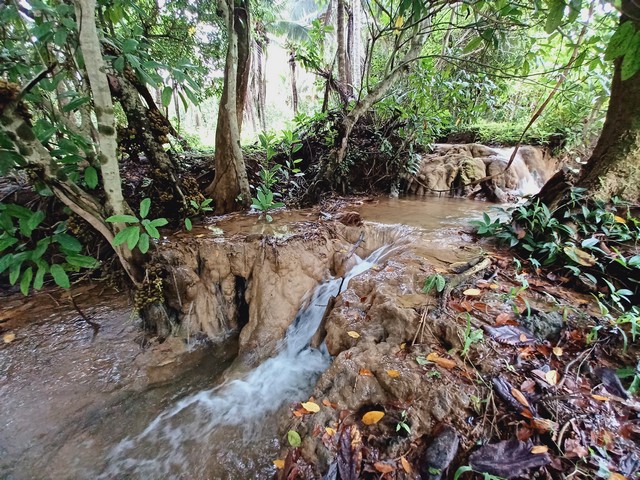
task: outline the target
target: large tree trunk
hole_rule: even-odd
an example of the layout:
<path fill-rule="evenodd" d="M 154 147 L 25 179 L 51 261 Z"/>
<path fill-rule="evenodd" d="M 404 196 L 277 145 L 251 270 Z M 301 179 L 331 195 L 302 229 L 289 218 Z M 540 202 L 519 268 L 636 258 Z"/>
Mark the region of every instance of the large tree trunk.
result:
<path fill-rule="evenodd" d="M 587 188 L 590 194 L 598 198 L 608 200 L 613 196 L 619 196 L 634 201 L 640 200 L 640 72 L 623 81 L 621 77 L 622 57 L 614 61 L 614 72 L 609 105 L 602 133 L 591 157 L 581 172 L 576 185 Z M 637 36 L 640 29 L 640 5 L 632 0 L 622 0 L 622 22 L 634 22 Z"/>
<path fill-rule="evenodd" d="M 227 28 L 228 41 L 223 90 L 221 98 L 216 131 L 215 172 L 215 179 L 207 189 L 207 193 L 213 197 L 216 212 L 224 213 L 236 210 L 242 206 L 249 206 L 250 196 L 248 179 L 240 143 L 240 127 L 244 104 L 240 105 L 238 99 L 244 100 L 246 93 L 238 94 L 238 86 L 243 84 L 243 80 L 238 78 L 239 74 L 249 75 L 245 65 L 241 67 L 239 63 L 239 45 L 249 45 L 247 38 L 239 42 L 237 31 L 244 31 L 248 37 L 248 29 L 239 29 L 235 27 L 236 15 L 233 0 L 219 0 L 219 6 L 223 13 Z"/>
<path fill-rule="evenodd" d="M 348 61 L 347 52 L 347 22 L 345 18 L 347 14 L 345 0 L 337 0 L 337 26 L 336 30 L 337 40 L 337 50 L 338 78 L 339 82 L 343 84 L 350 94 L 351 93 L 349 69 L 350 66 Z"/>
<path fill-rule="evenodd" d="M 298 95 L 296 79 L 296 67 L 295 52 L 290 52 L 289 62 L 291 78 L 292 100 L 292 105 L 294 114 L 297 115 L 298 111 Z"/>
<path fill-rule="evenodd" d="M 251 46 L 250 25 L 249 0 L 236 0 L 234 10 L 233 8 L 234 21 L 233 25 L 237 38 L 237 62 L 236 85 L 236 106 L 238 122 L 238 130 L 241 133 L 250 75 L 251 69 Z"/>

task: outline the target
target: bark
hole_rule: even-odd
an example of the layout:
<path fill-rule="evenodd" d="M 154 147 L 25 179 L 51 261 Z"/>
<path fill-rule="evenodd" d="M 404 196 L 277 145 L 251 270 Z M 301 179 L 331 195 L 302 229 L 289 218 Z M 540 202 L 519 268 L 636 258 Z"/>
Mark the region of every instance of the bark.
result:
<path fill-rule="evenodd" d="M 237 63 L 236 86 L 236 108 L 238 120 L 238 129 L 241 133 L 250 75 L 251 57 L 250 17 L 249 10 L 249 0 L 236 0 L 236 4 L 233 10 L 234 14 L 234 28 L 237 39 Z"/>
<path fill-rule="evenodd" d="M 347 26 L 345 21 L 346 9 L 345 0 L 337 0 L 337 26 L 336 30 L 337 38 L 337 52 L 338 74 L 338 79 L 344 86 L 349 86 L 348 76 L 349 77 L 348 71 L 347 48 Z"/>
<path fill-rule="evenodd" d="M 224 84 L 221 98 L 216 131 L 215 170 L 215 179 L 207 189 L 206 193 L 213 196 L 216 212 L 223 213 L 235 210 L 242 206 L 248 206 L 250 199 L 249 183 L 240 144 L 239 106 L 237 100 L 238 72 L 249 73 L 241 69 L 238 63 L 238 42 L 237 31 L 234 25 L 236 16 L 234 12 L 234 5 L 233 0 L 220 0 L 219 5 L 227 26 L 228 42 L 225 66 Z"/>
<path fill-rule="evenodd" d="M 581 171 L 576 186 L 587 188 L 590 195 L 607 201 L 614 195 L 634 201 L 640 201 L 640 72 L 623 81 L 621 75 L 622 58 L 617 58 L 614 63 L 614 73 L 609 104 L 603 130 L 591 157 Z M 623 0 L 621 22 L 634 21 L 636 32 L 640 31 L 640 5 L 631 0 Z"/>
<path fill-rule="evenodd" d="M 267 37 L 262 30 L 262 25 L 257 25 L 258 30 L 254 38 L 254 64 L 252 86 L 255 104 L 255 110 L 258 118 L 258 122 L 262 131 L 266 131 L 266 120 L 265 116 L 266 104 L 266 84 L 264 74 L 266 70 L 266 51 L 265 47 L 268 41 Z"/>
<path fill-rule="evenodd" d="M 95 22 L 96 0 L 77 0 L 75 5 L 77 18 L 80 24 L 79 32 L 79 41 L 91 90 L 98 127 L 98 157 L 101 175 L 106 198 L 106 215 L 130 213 L 130 209 L 123 197 L 117 155 L 117 145 L 114 110 L 108 81 L 105 72 L 106 66 L 102 57 L 101 46 Z M 58 195 L 72 210 L 90 223 L 111 242 L 114 234 L 125 228 L 125 224 L 112 224 L 113 232 L 104 225 L 104 216 L 87 194 L 82 195 L 77 187 L 71 189 L 76 195 L 67 195 L 69 186 L 57 185 Z M 124 268 L 133 282 L 137 284 L 141 281 L 139 265 L 132 252 L 124 245 L 114 248 L 119 257 Z M 52 170 L 54 162 L 47 166 L 42 164 L 42 159 L 47 157 L 49 152 L 35 140 L 33 147 L 42 155 L 46 154 L 39 162 L 47 176 L 52 179 L 57 178 Z M 89 213 L 88 208 L 94 211 Z"/>
<path fill-rule="evenodd" d="M 289 59 L 290 72 L 291 76 L 292 100 L 292 105 L 295 116 L 298 112 L 298 96 L 296 80 L 296 69 L 295 52 L 291 52 Z"/>

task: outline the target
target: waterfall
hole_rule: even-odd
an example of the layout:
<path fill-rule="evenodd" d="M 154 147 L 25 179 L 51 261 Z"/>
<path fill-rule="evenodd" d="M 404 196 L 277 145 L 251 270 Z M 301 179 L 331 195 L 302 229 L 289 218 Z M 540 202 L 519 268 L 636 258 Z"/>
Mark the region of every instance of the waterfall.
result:
<path fill-rule="evenodd" d="M 255 442 L 272 443 L 277 452 L 277 419 L 272 418 L 281 407 L 289 402 L 306 400 L 318 377 L 330 364 L 331 359 L 324 345 L 317 349 L 311 348 L 309 344 L 321 321 L 330 298 L 337 295 L 342 284 L 346 287 L 350 279 L 372 267 L 389 251 L 389 247 L 381 247 L 364 260 L 357 258 L 357 264 L 343 278 L 333 278 L 318 286 L 296 316 L 278 347 L 277 353 L 241 378 L 226 382 L 212 389 L 201 391 L 179 401 L 159 415 L 138 435 L 124 439 L 108 455 L 106 469 L 99 478 L 163 478 L 187 475 L 191 478 L 223 478 L 211 476 L 209 470 L 212 453 L 216 448 L 227 451 L 222 456 L 227 462 L 241 462 L 229 451 L 243 448 Z"/>

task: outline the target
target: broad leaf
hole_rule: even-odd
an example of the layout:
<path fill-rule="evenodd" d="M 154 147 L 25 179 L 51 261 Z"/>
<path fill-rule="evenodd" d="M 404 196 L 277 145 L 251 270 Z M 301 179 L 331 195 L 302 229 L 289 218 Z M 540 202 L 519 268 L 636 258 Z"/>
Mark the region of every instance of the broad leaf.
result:
<path fill-rule="evenodd" d="M 28 295 L 31 284 L 33 277 L 33 271 L 32 267 L 28 267 L 24 272 L 20 284 L 20 290 L 23 295 Z"/>
<path fill-rule="evenodd" d="M 147 253 L 149 249 L 150 241 L 149 236 L 145 233 L 143 232 L 140 236 L 138 243 L 138 249 L 139 249 L 141 253 L 145 254 Z"/>
<path fill-rule="evenodd" d="M 98 184 L 98 177 L 96 169 L 92 166 L 90 166 L 85 169 L 84 174 L 84 179 L 87 186 L 91 189 L 95 189 Z"/>
<path fill-rule="evenodd" d="M 166 108 L 169 106 L 172 98 L 173 93 L 173 89 L 171 87 L 167 86 L 163 89 L 161 96 L 162 105 Z"/>
<path fill-rule="evenodd" d="M 550 34 L 554 32 L 557 27 L 559 27 L 562 22 L 566 5 L 564 0 L 551 0 L 549 3 L 549 11 L 545 25 L 545 29 L 546 33 Z"/>
<path fill-rule="evenodd" d="M 151 204 L 151 199 L 147 198 L 146 198 L 141 201 L 140 206 L 140 218 L 144 219 L 145 218 L 146 218 L 149 212 Z"/>
<path fill-rule="evenodd" d="M 106 219 L 107 222 L 116 223 L 137 223 L 139 222 L 138 218 L 132 215 L 122 214 L 124 215 L 115 215 L 111 216 Z"/>
<path fill-rule="evenodd" d="M 67 274 L 64 269 L 61 265 L 56 264 L 51 266 L 50 273 L 54 279 L 55 283 L 59 286 L 66 289 L 70 288 L 70 283 Z"/>
<path fill-rule="evenodd" d="M 607 61 L 611 61 L 625 54 L 630 43 L 635 33 L 635 28 L 632 21 L 628 21 L 619 25 L 615 32 L 609 41 L 609 43 L 606 49 L 604 59 Z"/>
<path fill-rule="evenodd" d="M 533 444 L 530 441 L 522 442 L 516 439 L 499 442 L 495 444 L 485 445 L 469 456 L 469 464 L 475 471 L 487 473 L 508 479 L 522 476 L 527 470 L 540 467 L 546 465 L 552 461 L 546 453 L 532 453 Z"/>

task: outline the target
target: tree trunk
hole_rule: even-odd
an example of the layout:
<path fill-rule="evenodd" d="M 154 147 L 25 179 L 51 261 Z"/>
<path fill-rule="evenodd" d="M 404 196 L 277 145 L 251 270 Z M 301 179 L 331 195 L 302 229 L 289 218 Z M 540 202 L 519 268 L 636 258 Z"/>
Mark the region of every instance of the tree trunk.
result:
<path fill-rule="evenodd" d="M 623 81 L 621 76 L 622 58 L 617 58 L 614 63 L 614 73 L 609 104 L 603 130 L 591 157 L 583 168 L 575 186 L 587 188 L 590 195 L 607 201 L 615 195 L 633 201 L 640 201 L 640 72 Z M 622 0 L 622 22 L 634 22 L 637 36 L 640 29 L 640 6 L 632 0 Z"/>
<path fill-rule="evenodd" d="M 292 99 L 292 105 L 295 116 L 298 112 L 298 96 L 296 80 L 296 69 L 295 52 L 290 52 L 289 62 L 291 77 Z"/>
<path fill-rule="evenodd" d="M 337 40 L 337 52 L 338 74 L 338 81 L 343 84 L 345 88 L 349 88 L 348 73 L 347 48 L 347 26 L 345 20 L 346 11 L 345 0 L 337 0 L 337 26 L 336 30 Z"/>
<path fill-rule="evenodd" d="M 238 41 L 237 30 L 234 25 L 236 17 L 233 0 L 220 0 L 218 4 L 223 13 L 227 28 L 228 41 L 223 90 L 220 103 L 216 132 L 215 167 L 215 179 L 205 192 L 213 197 L 216 213 L 224 213 L 236 210 L 242 206 L 248 206 L 250 201 L 250 194 L 247 174 L 240 144 L 240 123 L 244 106 L 240 107 L 238 103 L 237 87 L 241 83 L 238 79 L 239 70 L 247 75 L 248 71 L 241 69 L 238 63 Z"/>
<path fill-rule="evenodd" d="M 238 122 L 238 131 L 241 133 L 250 75 L 251 69 L 251 48 L 250 25 L 249 0 L 236 0 L 233 10 L 234 19 L 233 24 L 234 30 L 237 37 L 237 62 L 236 85 L 236 107 Z"/>

